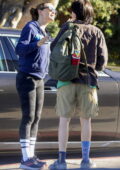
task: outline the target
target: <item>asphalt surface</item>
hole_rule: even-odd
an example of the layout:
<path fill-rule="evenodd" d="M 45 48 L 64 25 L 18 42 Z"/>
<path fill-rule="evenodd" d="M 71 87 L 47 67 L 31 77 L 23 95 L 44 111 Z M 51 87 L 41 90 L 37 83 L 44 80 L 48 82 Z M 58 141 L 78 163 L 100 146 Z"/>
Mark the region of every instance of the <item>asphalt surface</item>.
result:
<path fill-rule="evenodd" d="M 96 168 L 93 169 L 96 170 L 94 169 L 98 170 L 118 170 L 118 169 L 120 170 L 120 157 L 115 157 L 113 158 L 100 158 L 92 159 L 96 164 Z M 74 159 L 67 159 L 67 170 L 81 170 L 83 169 L 78 167 L 80 167 L 80 161 L 82 160 Z M 12 164 L 8 164 L 0 165 L 0 169 L 5 170 L 19 170 L 17 169 L 22 170 L 20 169 L 19 168 L 20 164 L 19 163 L 16 163 Z M 53 163 L 54 160 L 48 159 L 50 160 L 44 160 L 47 162 L 47 166 L 43 169 L 45 170 L 48 170 L 49 165 L 52 163 Z"/>
<path fill-rule="evenodd" d="M 107 151 L 106 153 L 106 150 L 97 152 L 93 152 L 91 155 L 91 159 L 96 163 L 96 168 L 93 169 L 93 168 L 90 170 L 120 170 L 120 150 L 119 148 L 115 151 Z M 22 170 L 20 169 L 19 169 L 20 163 L 21 158 L 20 155 L 0 155 L 0 169 L 4 170 Z M 86 170 L 88 169 L 84 169 L 80 168 L 81 156 L 79 153 L 72 153 L 72 152 L 68 154 L 67 159 L 67 170 Z M 44 170 L 48 170 L 49 165 L 53 163 L 56 160 L 57 156 L 56 154 L 52 154 L 48 152 L 49 153 L 46 153 L 38 154 L 39 158 L 42 160 L 46 161 L 47 165 L 44 169 Z"/>

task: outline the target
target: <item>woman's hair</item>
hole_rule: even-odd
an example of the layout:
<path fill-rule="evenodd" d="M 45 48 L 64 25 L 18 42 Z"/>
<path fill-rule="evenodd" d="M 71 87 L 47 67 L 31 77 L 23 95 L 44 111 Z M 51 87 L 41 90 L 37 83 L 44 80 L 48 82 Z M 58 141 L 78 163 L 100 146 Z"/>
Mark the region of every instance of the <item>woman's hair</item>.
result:
<path fill-rule="evenodd" d="M 39 17 L 38 10 L 39 9 L 43 10 L 45 5 L 45 3 L 44 3 L 37 5 L 37 7 L 36 8 L 32 8 L 31 7 L 30 12 L 32 19 L 32 20 L 37 21 Z"/>
<path fill-rule="evenodd" d="M 93 21 L 94 11 L 92 6 L 89 0 L 76 0 L 72 3 L 71 7 L 72 13 L 73 11 L 76 15 L 77 20 L 79 20 L 83 21 L 87 23 L 92 23 Z"/>

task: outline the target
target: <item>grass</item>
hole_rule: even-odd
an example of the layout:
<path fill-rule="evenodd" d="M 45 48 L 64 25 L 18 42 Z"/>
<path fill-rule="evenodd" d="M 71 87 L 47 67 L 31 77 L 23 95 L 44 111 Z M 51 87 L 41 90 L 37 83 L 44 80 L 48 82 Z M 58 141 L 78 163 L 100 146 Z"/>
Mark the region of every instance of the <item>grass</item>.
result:
<path fill-rule="evenodd" d="M 108 64 L 107 68 L 112 70 L 113 71 L 119 71 L 120 73 L 120 65 L 117 65 L 108 63 Z"/>

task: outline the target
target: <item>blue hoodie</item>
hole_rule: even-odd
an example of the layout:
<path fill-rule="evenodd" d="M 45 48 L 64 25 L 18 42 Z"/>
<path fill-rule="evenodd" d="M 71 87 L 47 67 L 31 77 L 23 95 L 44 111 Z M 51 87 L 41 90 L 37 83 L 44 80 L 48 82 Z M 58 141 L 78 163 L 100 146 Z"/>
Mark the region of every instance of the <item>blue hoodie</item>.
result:
<path fill-rule="evenodd" d="M 21 33 L 21 36 L 18 43 L 16 47 L 16 52 L 18 56 L 19 54 L 19 71 L 24 72 L 28 74 L 36 76 L 39 78 L 43 79 L 48 72 L 49 59 L 50 51 L 50 42 L 47 42 L 39 47 L 37 46 L 37 42 L 44 37 L 45 37 L 45 35 L 38 25 L 37 21 L 31 21 L 26 24 Z"/>

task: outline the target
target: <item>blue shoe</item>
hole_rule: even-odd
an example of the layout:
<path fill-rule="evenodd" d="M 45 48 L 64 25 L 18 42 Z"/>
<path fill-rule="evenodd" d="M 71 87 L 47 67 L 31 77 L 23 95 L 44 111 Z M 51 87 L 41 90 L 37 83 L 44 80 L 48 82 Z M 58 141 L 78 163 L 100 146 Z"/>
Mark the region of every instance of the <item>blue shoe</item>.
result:
<path fill-rule="evenodd" d="M 49 170 L 66 170 L 67 169 L 67 165 L 66 162 L 62 163 L 59 163 L 58 160 L 56 161 L 52 164 L 49 166 Z"/>
<path fill-rule="evenodd" d="M 47 166 L 46 162 L 41 161 L 37 156 L 32 157 L 34 158 L 30 158 L 32 159 L 38 163 L 40 169 L 41 168 L 45 166 Z"/>
<path fill-rule="evenodd" d="M 82 160 L 81 163 L 80 168 L 96 168 L 96 164 L 90 160 L 86 161 Z"/>
<path fill-rule="evenodd" d="M 31 170 L 40 170 L 40 168 L 41 168 L 37 162 L 38 161 L 36 161 L 31 158 L 32 159 L 29 159 L 25 161 L 21 161 L 20 169 L 25 169 L 28 170 L 26 169 Z"/>

